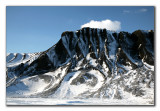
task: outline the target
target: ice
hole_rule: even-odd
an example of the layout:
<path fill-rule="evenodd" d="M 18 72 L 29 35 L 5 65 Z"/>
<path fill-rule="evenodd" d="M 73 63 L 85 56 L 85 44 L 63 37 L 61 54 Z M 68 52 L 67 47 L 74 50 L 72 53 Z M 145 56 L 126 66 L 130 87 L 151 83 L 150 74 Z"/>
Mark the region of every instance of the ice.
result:
<path fill-rule="evenodd" d="M 95 98 L 89 99 L 62 99 L 46 98 L 8 98 L 6 99 L 7 103 L 7 105 L 153 105 L 154 101 L 151 101 L 148 97 L 147 99 L 138 97 L 139 98 L 135 97 L 131 97 L 133 98 L 127 98 L 122 100 L 116 99 L 99 99 Z"/>

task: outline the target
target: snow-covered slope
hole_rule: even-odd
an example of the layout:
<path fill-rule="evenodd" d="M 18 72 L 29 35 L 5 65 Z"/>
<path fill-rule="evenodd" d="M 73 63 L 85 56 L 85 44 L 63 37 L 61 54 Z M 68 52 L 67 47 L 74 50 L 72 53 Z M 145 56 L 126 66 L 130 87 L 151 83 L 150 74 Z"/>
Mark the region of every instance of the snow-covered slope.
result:
<path fill-rule="evenodd" d="M 11 67 L 16 66 L 22 63 L 26 64 L 24 63 L 28 62 L 30 64 L 31 63 L 37 58 L 39 58 L 37 57 L 41 54 L 39 53 L 8 53 L 6 58 L 7 66 L 7 67 Z"/>
<path fill-rule="evenodd" d="M 153 30 L 147 31 L 138 30 L 132 33 L 124 32 L 119 32 L 119 33 L 102 29 L 84 28 L 73 32 L 69 31 L 63 32 L 61 38 L 58 43 L 53 46 L 47 50 L 43 52 L 31 54 L 23 54 L 15 53 L 7 54 L 7 80 L 6 78 L 7 86 L 7 97 L 41 97 L 58 98 L 64 99 L 68 98 L 73 99 L 100 98 L 111 99 L 111 100 L 116 99 L 136 98 L 140 98 L 143 100 L 149 100 L 152 105 L 154 102 L 154 34 Z"/>

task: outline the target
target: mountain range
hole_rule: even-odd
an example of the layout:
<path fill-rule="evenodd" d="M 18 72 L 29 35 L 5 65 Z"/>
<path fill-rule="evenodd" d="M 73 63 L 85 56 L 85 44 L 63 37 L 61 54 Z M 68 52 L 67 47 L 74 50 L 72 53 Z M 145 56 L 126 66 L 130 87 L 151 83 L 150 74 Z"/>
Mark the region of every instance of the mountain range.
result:
<path fill-rule="evenodd" d="M 63 32 L 59 41 L 54 45 L 48 49 L 42 52 L 34 53 L 8 53 L 6 59 L 6 89 L 7 97 L 22 98 L 27 97 L 60 98 L 70 98 L 74 99 L 76 98 L 80 99 L 93 98 L 120 99 L 130 98 L 135 97 L 144 99 L 149 98 L 150 103 L 154 104 L 154 80 L 155 76 L 154 71 L 154 30 L 148 30 L 147 31 L 141 30 L 137 30 L 132 33 L 126 32 L 125 31 L 117 32 L 104 29 L 90 28 L 86 27 L 76 31 L 67 31 Z"/>

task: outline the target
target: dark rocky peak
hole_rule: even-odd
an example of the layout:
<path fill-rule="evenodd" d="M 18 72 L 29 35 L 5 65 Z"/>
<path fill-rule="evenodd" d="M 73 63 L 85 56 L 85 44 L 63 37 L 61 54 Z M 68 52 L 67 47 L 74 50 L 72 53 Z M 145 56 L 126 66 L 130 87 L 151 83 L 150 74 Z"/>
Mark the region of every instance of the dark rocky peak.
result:
<path fill-rule="evenodd" d="M 140 55 L 139 48 L 142 47 L 143 47 L 147 49 L 150 53 L 153 52 L 154 44 L 153 46 L 154 38 L 154 31 L 146 31 L 138 30 L 132 33 L 130 33 L 122 31 L 118 33 L 113 31 L 105 30 L 107 29 L 101 29 L 93 28 L 85 27 L 87 28 L 83 28 L 74 32 L 70 31 L 66 31 L 62 33 L 61 38 L 61 39 L 57 44 L 55 48 L 58 55 L 61 55 L 65 53 L 72 58 L 75 55 L 86 57 L 88 53 L 94 53 L 92 54 L 95 58 L 99 58 L 100 53 L 107 52 L 105 53 L 113 55 L 113 51 L 116 55 L 117 51 L 117 48 L 120 48 L 125 51 L 122 51 L 130 54 L 128 55 L 134 56 L 137 60 L 143 58 L 138 56 Z M 63 53 L 58 51 L 62 51 L 63 49 Z"/>

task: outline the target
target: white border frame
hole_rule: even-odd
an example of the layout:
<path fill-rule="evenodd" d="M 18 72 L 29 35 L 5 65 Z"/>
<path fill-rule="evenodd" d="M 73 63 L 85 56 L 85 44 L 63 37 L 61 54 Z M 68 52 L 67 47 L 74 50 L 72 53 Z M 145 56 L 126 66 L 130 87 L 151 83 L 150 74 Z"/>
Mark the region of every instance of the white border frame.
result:
<path fill-rule="evenodd" d="M 139 111 L 143 109 L 145 111 L 149 111 L 151 110 L 156 111 L 160 111 L 160 79 L 159 81 L 160 77 L 159 71 L 160 73 L 160 67 L 159 69 L 158 64 L 160 60 L 158 57 L 160 57 L 160 52 L 158 49 L 160 46 L 160 22 L 157 20 L 160 20 L 160 4 L 158 0 L 0 0 L 0 73 L 0 109 L 3 111 L 15 111 L 13 110 L 20 111 L 28 111 L 29 109 L 41 111 L 45 111 L 43 110 L 50 111 L 56 110 L 65 111 L 70 111 L 74 110 L 78 111 L 85 110 L 90 110 L 94 111 L 99 110 L 106 110 L 117 111 L 115 110 L 123 111 L 127 110 L 136 111 L 134 110 Z M 82 106 L 70 107 L 58 106 L 60 107 L 52 106 L 41 106 L 43 107 L 37 106 L 32 106 L 27 107 L 23 106 L 24 107 L 16 106 L 6 106 L 6 84 L 5 86 L 6 80 L 5 82 L 6 70 L 5 72 L 6 66 L 5 62 L 6 58 L 6 6 L 155 6 L 155 48 L 155 66 L 156 82 L 155 86 L 156 90 L 155 94 L 156 100 L 155 106 L 128 106 L 130 107 L 124 106 L 100 106 L 96 107 L 90 106 L 86 107 Z"/>

